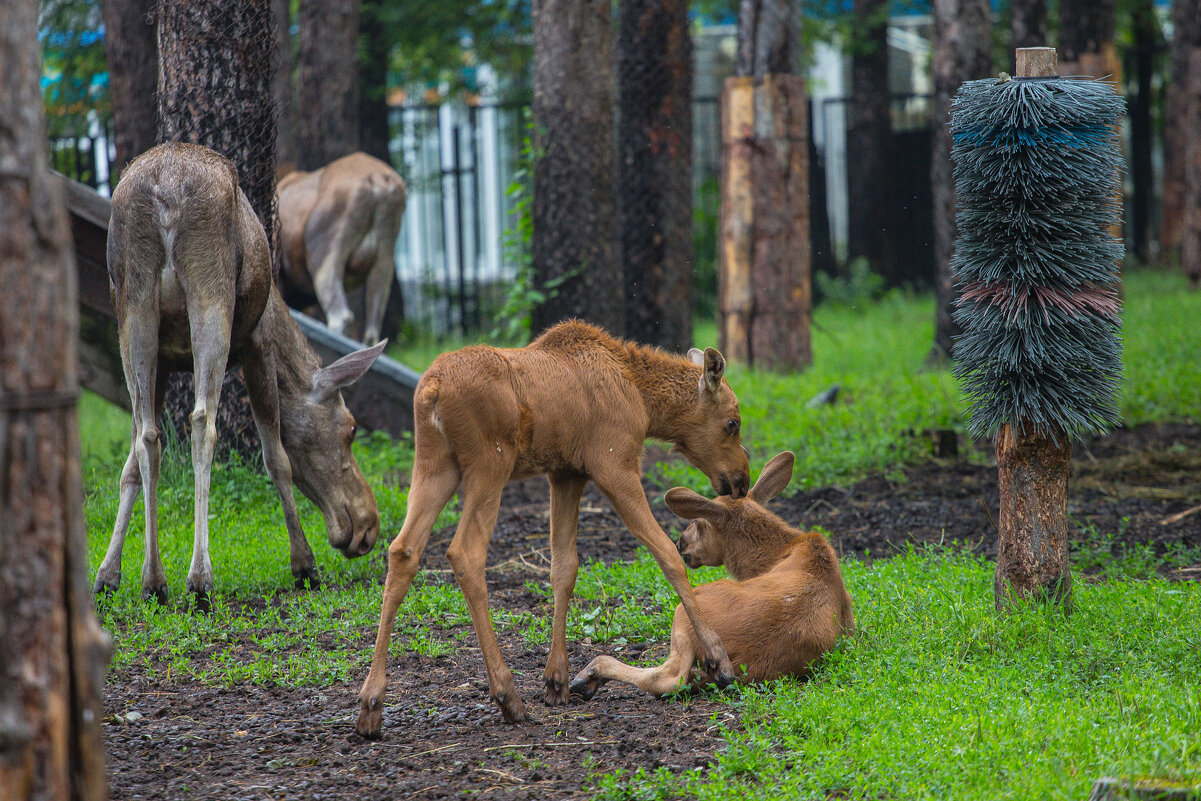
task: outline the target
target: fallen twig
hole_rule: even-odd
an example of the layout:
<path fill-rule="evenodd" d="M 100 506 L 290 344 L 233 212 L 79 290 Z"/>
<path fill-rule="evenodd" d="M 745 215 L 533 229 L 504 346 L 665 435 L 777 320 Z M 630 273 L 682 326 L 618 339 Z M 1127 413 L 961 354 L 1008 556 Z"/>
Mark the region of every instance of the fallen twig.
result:
<path fill-rule="evenodd" d="M 1190 515 L 1201 511 L 1201 505 L 1199 505 L 1167 517 L 1160 521 L 1160 525 L 1168 525 L 1176 523 Z"/>
<path fill-rule="evenodd" d="M 606 741 L 590 741 L 568 742 L 552 742 L 517 744 L 512 744 L 489 747 L 482 750 L 485 752 L 507 749 L 542 748 L 543 747 L 568 747 L 594 745 L 613 745 L 618 743 L 617 739 Z"/>

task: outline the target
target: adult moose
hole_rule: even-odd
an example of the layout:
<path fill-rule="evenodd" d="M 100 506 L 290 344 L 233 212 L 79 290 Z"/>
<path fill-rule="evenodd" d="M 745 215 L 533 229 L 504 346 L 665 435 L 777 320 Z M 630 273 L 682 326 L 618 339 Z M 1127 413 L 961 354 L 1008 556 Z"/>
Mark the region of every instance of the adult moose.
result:
<path fill-rule="evenodd" d="M 668 441 L 707 476 L 719 493 L 745 494 L 749 482 L 747 456 L 740 442 L 738 399 L 722 377 L 726 363 L 718 350 L 691 350 L 689 359 L 617 339 L 587 324 L 573 321 L 554 326 L 527 347 L 507 350 L 478 345 L 439 356 L 423 376 L 414 396 L 415 459 L 407 512 L 401 532 L 391 544 L 379 626 L 370 671 L 360 693 L 361 707 L 355 730 L 364 737 L 379 737 L 381 730 L 388 647 L 398 608 L 410 585 L 437 516 L 458 488 L 462 502 L 461 521 L 446 553 L 467 602 L 485 662 L 491 696 L 509 723 L 526 719 L 525 708 L 499 650 L 490 620 L 484 572 L 486 554 L 505 483 L 518 478 L 546 473 L 550 484 L 551 579 L 554 599 L 552 642 L 544 676 L 547 704 L 566 704 L 570 677 L 566 648 L 566 615 L 578 568 L 576 543 L 579 503 L 586 482 L 594 480 L 634 535 L 647 547 L 678 594 L 701 643 L 699 651 L 710 671 L 724 681 L 734 678 L 723 644 L 699 612 L 681 558 L 652 515 L 640 481 L 641 455 L 647 437 Z"/>
<path fill-rule="evenodd" d="M 846 591 L 835 552 L 821 533 L 797 531 L 762 506 L 786 487 L 791 478 L 795 455 L 785 451 L 770 460 L 746 498 L 710 500 L 682 487 L 670 490 L 665 497 L 669 507 L 682 517 L 694 521 L 679 538 L 678 549 L 690 567 L 725 565 L 735 581 L 721 580 L 696 587 L 695 594 L 703 616 L 720 635 L 734 664 L 745 668 L 739 681 L 763 681 L 788 675 L 806 676 L 815 660 L 835 646 L 839 636 L 854 629 L 851 598 Z M 660 667 L 636 668 L 609 656 L 597 656 L 571 681 L 570 692 L 590 699 L 602 683 L 611 680 L 624 682 L 661 697 L 699 678 L 709 678 L 693 669 L 700 642 L 681 606 L 676 609 L 672 627 L 670 656 Z"/>
<path fill-rule="evenodd" d="M 406 187 L 402 178 L 386 163 L 359 151 L 339 159 L 314 172 L 293 171 L 281 179 L 278 186 L 282 249 L 282 277 L 286 290 L 317 299 L 333 332 L 344 333 L 356 322 L 347 302 L 346 290 L 365 284 L 365 314 L 361 341 L 371 346 L 378 341 L 394 276 L 394 253 L 406 202 Z"/>
<path fill-rule="evenodd" d="M 266 236 L 238 183 L 234 165 L 214 151 L 198 145 L 172 143 L 155 147 L 128 165 L 114 194 L 107 249 L 110 290 L 117 313 L 121 356 L 133 408 L 132 446 L 121 476 L 119 508 L 111 540 L 95 581 L 95 592 L 114 591 L 120 584 L 122 547 L 139 489 L 144 495 L 146 545 L 142 574 L 143 597 L 166 601 L 167 587 L 158 545 L 156 489 L 160 465 L 158 419 L 169 372 L 192 369 L 196 393 L 191 442 L 195 477 L 194 548 L 186 585 L 204 609 L 214 585 L 208 547 L 208 501 L 219 391 L 227 364 L 241 362 L 268 472 L 280 496 L 289 537 L 291 568 L 298 586 L 319 584 L 315 561 L 299 522 L 291 482 L 323 510 L 330 543 L 350 558 L 369 552 L 379 532 L 377 504 L 350 451 L 356 427 L 339 391 L 365 373 L 384 346 L 360 350 L 322 368 L 274 286 Z"/>

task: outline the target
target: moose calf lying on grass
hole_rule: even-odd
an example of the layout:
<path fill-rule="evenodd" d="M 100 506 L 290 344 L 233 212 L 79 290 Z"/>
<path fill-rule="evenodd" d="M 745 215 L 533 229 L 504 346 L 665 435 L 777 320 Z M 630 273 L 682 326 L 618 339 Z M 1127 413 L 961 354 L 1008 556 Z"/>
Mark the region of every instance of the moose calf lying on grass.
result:
<path fill-rule="evenodd" d="M 447 554 L 468 606 L 487 669 L 490 693 L 508 723 L 526 719 L 525 709 L 499 649 L 489 614 L 484 570 L 488 544 L 497 518 L 503 488 L 510 480 L 544 473 L 549 477 L 551 573 L 554 601 L 552 641 L 544 678 L 547 704 L 567 704 L 569 673 L 566 646 L 566 616 L 578 566 L 576 539 L 580 497 L 589 479 L 596 482 L 630 530 L 650 551 L 679 596 L 696 636 L 694 651 L 720 681 L 733 681 L 734 673 L 721 642 L 698 611 L 683 562 L 651 512 L 640 479 L 644 442 L 649 436 L 670 442 L 709 478 L 717 492 L 743 495 L 749 482 L 747 456 L 741 445 L 738 401 L 723 377 L 726 362 L 717 350 L 691 350 L 689 359 L 617 339 L 592 326 L 573 321 L 552 327 L 526 348 L 508 349 L 474 346 L 439 356 L 422 377 L 414 397 L 415 455 L 407 512 L 401 532 L 391 544 L 379 627 L 370 671 L 360 693 L 361 707 L 355 730 L 364 737 L 380 736 L 389 642 L 399 606 L 407 592 L 437 516 L 458 488 L 462 502 L 461 519 Z"/>
<path fill-rule="evenodd" d="M 674 488 L 665 495 L 668 505 L 677 515 L 694 521 L 681 536 L 677 547 L 690 567 L 725 565 L 735 581 L 724 579 L 694 588 L 702 618 L 712 625 L 721 638 L 742 681 L 763 681 L 788 675 L 803 676 L 823 653 L 833 648 L 839 636 L 854 629 L 851 599 L 845 588 L 835 552 L 821 533 L 798 531 L 762 506 L 786 487 L 792 475 L 794 455 L 788 451 L 773 457 L 746 498 L 709 500 L 688 489 Z M 708 676 L 694 668 L 698 646 L 696 636 L 681 607 L 677 607 L 672 626 L 670 656 L 660 667 L 638 669 L 609 656 L 597 656 L 572 680 L 570 691 L 589 700 L 604 681 L 618 680 L 660 696 Z"/>

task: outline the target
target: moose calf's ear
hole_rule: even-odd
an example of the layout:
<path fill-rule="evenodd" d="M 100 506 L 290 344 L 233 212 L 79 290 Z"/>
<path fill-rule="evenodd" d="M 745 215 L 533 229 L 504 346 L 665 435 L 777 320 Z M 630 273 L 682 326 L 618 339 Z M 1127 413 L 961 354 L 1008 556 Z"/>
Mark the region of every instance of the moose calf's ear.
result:
<path fill-rule="evenodd" d="M 669 508 L 680 517 L 688 520 L 705 519 L 711 522 L 726 516 L 727 512 L 722 505 L 699 494 L 689 489 L 681 487 L 669 489 L 665 496 L 665 500 Z"/>
<path fill-rule="evenodd" d="M 363 376 L 382 352 L 389 340 L 385 339 L 375 345 L 350 353 L 316 372 L 314 376 L 311 395 L 315 402 L 322 402 L 341 389 L 352 384 Z"/>
<path fill-rule="evenodd" d="M 697 348 L 693 348 L 688 351 L 688 356 L 692 363 L 703 368 L 699 385 L 702 390 L 716 391 L 720 384 L 725 368 L 725 360 L 721 353 L 713 348 L 707 348 L 703 351 Z"/>
<path fill-rule="evenodd" d="M 780 494 L 790 481 L 793 473 L 795 458 L 793 452 L 785 451 L 772 458 L 765 466 L 756 483 L 748 493 L 748 497 L 761 505 Z"/>

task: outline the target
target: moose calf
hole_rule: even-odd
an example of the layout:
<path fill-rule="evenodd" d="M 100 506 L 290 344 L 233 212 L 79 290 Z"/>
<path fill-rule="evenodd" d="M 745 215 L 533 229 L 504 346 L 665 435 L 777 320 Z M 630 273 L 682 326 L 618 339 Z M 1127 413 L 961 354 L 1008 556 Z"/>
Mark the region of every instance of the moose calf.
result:
<path fill-rule="evenodd" d="M 749 482 L 747 456 L 741 445 L 738 400 L 724 378 L 725 360 L 716 349 L 692 350 L 687 358 L 613 338 L 600 329 L 571 320 L 551 328 L 525 348 L 509 349 L 475 346 L 441 355 L 424 374 L 414 396 L 415 454 L 407 512 L 401 532 L 391 544 L 379 626 L 370 671 L 360 693 L 359 735 L 377 738 L 381 732 L 388 646 L 400 604 L 407 593 L 437 516 L 458 489 L 463 504 L 460 522 L 447 554 L 468 606 L 487 670 L 490 693 L 508 723 L 526 719 L 525 709 L 499 648 L 490 620 L 484 571 L 488 545 L 498 513 L 503 488 L 510 480 L 544 473 L 549 477 L 551 572 L 554 602 L 552 642 L 544 677 L 547 704 L 566 704 L 570 698 L 565 621 L 578 567 L 576 537 L 580 497 L 589 479 L 597 484 L 634 535 L 647 546 L 678 595 L 696 633 L 695 651 L 719 680 L 733 681 L 733 670 L 720 640 L 698 612 L 683 562 L 651 512 L 640 479 L 644 441 L 650 437 L 668 441 L 709 478 L 717 492 L 743 495 Z"/>
<path fill-rule="evenodd" d="M 693 520 L 679 540 L 678 547 L 689 567 L 725 565 L 734 580 L 725 579 L 696 587 L 695 596 L 703 618 L 711 623 L 721 638 L 734 665 L 743 669 L 740 681 L 763 681 L 787 675 L 803 676 L 823 653 L 833 648 L 840 635 L 854 630 L 851 599 L 845 588 L 835 551 L 820 533 L 795 530 L 762 505 L 785 489 L 792 475 L 794 455 L 786 451 L 771 459 L 747 497 L 709 500 L 688 489 L 674 488 L 665 495 L 669 507 L 679 516 Z M 638 669 L 609 656 L 597 656 L 572 680 L 570 691 L 589 700 L 603 682 L 617 679 L 661 697 L 707 675 L 694 669 L 699 644 L 688 618 L 678 605 L 673 621 L 670 656 L 660 667 Z"/>
<path fill-rule="evenodd" d="M 120 582 L 122 548 L 138 493 L 144 493 L 146 543 L 142 573 L 143 597 L 167 600 L 166 581 L 158 546 L 156 490 L 160 466 L 158 422 L 170 371 L 193 371 L 195 392 L 191 440 L 195 479 L 194 548 L 186 585 L 205 609 L 213 584 L 208 544 L 210 476 L 215 444 L 218 399 L 227 364 L 242 363 L 252 413 L 262 442 L 265 464 L 281 500 L 290 543 L 291 566 L 297 585 L 318 583 L 315 561 L 300 524 L 292 489 L 293 482 L 323 511 L 330 543 L 350 558 L 367 553 L 378 535 L 379 517 L 375 499 L 350 451 L 356 427 L 339 391 L 363 376 L 384 346 L 354 352 L 323 368 L 274 286 L 266 235 L 239 184 L 233 163 L 207 147 L 171 142 L 147 151 L 124 170 L 113 197 L 107 252 L 111 296 L 117 313 L 120 352 L 133 409 L 132 441 L 120 482 L 119 507 L 109 546 L 96 578 L 95 593 L 117 590 Z"/>

